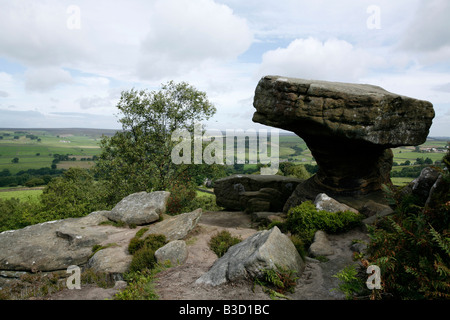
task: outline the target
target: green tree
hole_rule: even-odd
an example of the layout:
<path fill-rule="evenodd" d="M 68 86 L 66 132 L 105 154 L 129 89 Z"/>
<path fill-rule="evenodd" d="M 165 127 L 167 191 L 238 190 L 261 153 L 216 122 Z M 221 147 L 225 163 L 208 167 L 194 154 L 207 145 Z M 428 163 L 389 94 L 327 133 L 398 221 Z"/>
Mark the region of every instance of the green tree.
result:
<path fill-rule="evenodd" d="M 281 173 L 285 176 L 290 176 L 305 180 L 309 178 L 310 178 L 311 174 L 307 171 L 304 165 L 300 164 L 295 164 L 291 162 L 283 162 L 281 163 L 280 164 L 280 169 Z"/>
<path fill-rule="evenodd" d="M 18 157 L 14 157 L 11 161 L 13 163 L 18 163 L 19 162 L 19 158 Z"/>
<path fill-rule="evenodd" d="M 102 152 L 96 165 L 96 173 L 98 177 L 107 180 L 110 185 L 110 202 L 114 203 L 130 193 L 141 191 L 170 190 L 177 182 L 189 172 L 189 165 L 177 165 L 171 162 L 172 148 L 177 142 L 171 140 L 172 132 L 176 129 L 185 129 L 193 133 L 194 124 L 210 118 L 216 112 L 216 108 L 208 100 L 206 94 L 184 82 L 178 83 L 171 81 L 163 85 L 159 91 L 137 90 L 123 91 L 117 107 L 122 117 L 119 121 L 122 125 L 122 131 L 118 132 L 112 137 L 102 137 L 101 144 Z"/>
<path fill-rule="evenodd" d="M 91 173 L 84 169 L 76 168 L 71 168 L 65 172 L 63 176 L 52 179 L 44 190 L 41 196 L 41 207 L 38 213 L 28 219 L 34 224 L 51 220 L 62 219 L 74 217 L 81 217 L 95 211 L 106 210 L 112 208 L 105 203 L 105 197 L 106 189 L 102 183 L 96 181 Z"/>

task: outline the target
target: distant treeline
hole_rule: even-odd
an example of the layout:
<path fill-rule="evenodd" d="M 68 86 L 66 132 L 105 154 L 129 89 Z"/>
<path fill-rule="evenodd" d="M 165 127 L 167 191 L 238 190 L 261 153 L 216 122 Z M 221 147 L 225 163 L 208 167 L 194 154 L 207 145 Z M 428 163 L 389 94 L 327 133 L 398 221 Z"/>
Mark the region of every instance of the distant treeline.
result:
<path fill-rule="evenodd" d="M 426 167 L 428 167 L 428 165 L 420 165 L 418 166 L 412 166 L 404 167 L 400 170 L 392 170 L 390 175 L 392 176 L 390 177 L 402 177 L 417 178 L 420 174 L 422 170 Z"/>
<path fill-rule="evenodd" d="M 13 187 L 21 185 L 29 187 L 33 187 L 39 185 L 45 185 L 49 183 L 52 178 L 62 175 L 65 170 L 63 169 L 54 169 L 46 167 L 38 169 L 32 169 L 24 170 L 20 171 L 14 175 L 10 173 L 9 169 L 3 169 L 0 173 L 0 187 Z"/>

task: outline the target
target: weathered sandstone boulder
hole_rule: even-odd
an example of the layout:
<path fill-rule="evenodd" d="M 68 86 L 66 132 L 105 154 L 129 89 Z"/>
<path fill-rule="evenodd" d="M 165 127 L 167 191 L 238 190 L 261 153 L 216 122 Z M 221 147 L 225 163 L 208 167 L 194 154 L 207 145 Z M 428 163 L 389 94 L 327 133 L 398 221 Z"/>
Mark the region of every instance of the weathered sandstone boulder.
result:
<path fill-rule="evenodd" d="M 419 145 L 425 142 L 434 116 L 432 103 L 391 93 L 379 87 L 370 85 L 307 80 L 274 76 L 266 76 L 261 79 L 255 90 L 254 105 L 256 109 L 252 121 L 294 132 L 306 142 L 319 167 L 318 173 L 310 179 L 309 185 L 332 196 L 333 194 L 363 195 L 380 189 L 382 184 L 390 183 L 389 173 L 391 169 L 393 154 L 389 148 L 408 145 Z"/>
<path fill-rule="evenodd" d="M 22 229 L 7 231 L 0 233 L 0 287 L 12 278 L 18 278 L 26 273 L 45 272 L 65 272 L 69 266 L 74 265 L 109 274 L 116 279 L 121 279 L 121 275 L 128 270 L 133 257 L 128 251 L 128 246 L 131 240 L 140 228 L 119 227 L 103 222 L 108 222 L 111 215 L 111 211 L 98 211 L 81 218 L 72 218 L 47 222 L 29 226 Z M 192 212 L 182 214 L 159 221 L 155 221 L 146 226 L 149 230 L 144 234 L 144 238 L 150 234 L 164 234 L 168 241 L 181 240 L 196 226 L 202 214 L 202 210 L 198 209 Z M 178 242 L 170 242 L 170 246 L 161 251 L 162 258 L 181 262 L 185 260 L 185 244 Z M 165 211 L 166 195 L 164 195 L 152 204 L 151 208 L 160 208 L 156 210 L 147 207 L 148 211 L 155 211 L 161 213 Z M 137 203 L 145 207 L 148 201 L 140 202 L 139 198 L 135 204 L 129 201 L 134 197 L 127 197 L 127 208 L 141 209 Z M 93 253 L 94 246 L 99 246 L 100 250 Z"/>
<path fill-rule="evenodd" d="M 84 265 L 88 260 L 92 253 L 92 247 L 106 240 L 111 236 L 120 233 L 125 232 L 129 229 L 115 227 L 107 225 L 98 225 L 103 221 L 108 221 L 103 212 L 95 212 L 83 218 L 73 218 L 36 224 L 19 230 L 7 231 L 0 233 L 0 270 L 17 270 L 30 272 L 64 270 L 71 265 Z"/>
<path fill-rule="evenodd" d="M 359 211 L 345 204 L 341 203 L 325 194 L 326 193 L 320 193 L 322 194 L 318 194 L 314 202 L 314 204 L 317 210 L 324 210 L 330 212 L 337 212 L 350 211 L 356 213 Z"/>
<path fill-rule="evenodd" d="M 144 238 L 151 234 L 160 234 L 165 235 L 167 241 L 171 241 L 184 239 L 191 230 L 195 228 L 202 215 L 202 209 L 200 208 L 191 212 L 180 214 L 157 223 L 150 225 L 148 230 L 143 234 L 142 238 Z"/>
<path fill-rule="evenodd" d="M 144 191 L 132 194 L 121 200 L 111 211 L 107 216 L 110 220 L 118 222 L 124 222 L 129 225 L 144 225 L 158 220 L 161 214 L 165 213 L 168 199 L 171 193 L 164 191 L 157 191 L 149 193 Z"/>
<path fill-rule="evenodd" d="M 428 198 L 431 190 L 433 186 L 436 182 L 441 174 L 438 170 L 429 167 L 425 167 L 421 172 L 422 173 L 401 191 L 404 195 L 409 193 L 415 196 L 420 200 L 423 205 Z"/>
<path fill-rule="evenodd" d="M 296 187 L 302 180 L 294 178 L 277 175 L 234 175 L 220 179 L 215 182 L 214 191 L 216 198 L 216 203 L 228 210 L 235 211 L 243 211 L 248 208 L 250 212 L 266 211 L 277 212 L 283 210 L 284 203 L 289 198 Z"/>
<path fill-rule="evenodd" d="M 326 256 L 328 256 L 334 254 L 334 251 L 324 231 L 319 230 L 315 233 L 314 237 L 313 242 L 308 249 L 309 254 L 313 257 Z"/>
<path fill-rule="evenodd" d="M 235 281 L 254 278 L 262 275 L 264 269 L 274 269 L 278 266 L 296 271 L 300 275 L 305 268 L 305 264 L 290 239 L 285 235 L 275 226 L 274 228 L 258 232 L 241 242 L 229 248 L 227 252 L 219 259 L 216 261 L 209 271 L 197 279 L 196 283 L 216 286 L 231 281 Z"/>
<path fill-rule="evenodd" d="M 169 261 L 171 266 L 176 266 L 180 264 L 184 264 L 186 261 L 188 256 L 188 252 L 186 242 L 182 240 L 175 240 L 170 242 L 164 246 L 155 251 L 155 257 L 158 263 L 164 264 Z"/>

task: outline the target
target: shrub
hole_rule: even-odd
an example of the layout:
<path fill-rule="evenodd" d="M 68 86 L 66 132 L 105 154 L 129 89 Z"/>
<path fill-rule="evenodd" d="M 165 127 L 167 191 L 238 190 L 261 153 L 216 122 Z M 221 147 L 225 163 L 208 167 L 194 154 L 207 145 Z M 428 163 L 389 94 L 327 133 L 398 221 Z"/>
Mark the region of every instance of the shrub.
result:
<path fill-rule="evenodd" d="M 21 201 L 15 198 L 10 199 L 0 199 L 0 232 L 7 230 L 11 230 L 23 228 L 31 224 L 33 219 L 31 218 L 34 214 L 38 207 L 38 205 L 33 202 Z"/>
<path fill-rule="evenodd" d="M 86 170 L 75 168 L 70 168 L 62 177 L 58 177 L 52 180 L 44 190 L 41 196 L 41 201 L 42 207 L 39 213 L 35 215 L 33 223 L 38 223 L 53 220 L 75 217 L 82 217 L 92 212 L 102 210 L 107 210 L 112 208 L 105 203 L 104 195 L 106 191 L 103 184 L 95 181 L 93 176 Z"/>
<path fill-rule="evenodd" d="M 212 251 L 214 251 L 219 258 L 223 256 L 231 246 L 235 245 L 243 240 L 239 239 L 241 238 L 233 237 L 230 232 L 226 231 L 222 231 L 210 239 L 209 245 Z"/>
<path fill-rule="evenodd" d="M 208 196 L 204 195 L 206 196 L 198 196 L 193 199 L 185 206 L 184 211 L 186 212 L 190 212 L 199 208 L 201 208 L 205 211 L 219 211 L 223 209 L 223 208 L 217 205 L 215 200 L 215 196 Z"/>
<path fill-rule="evenodd" d="M 407 299 L 450 299 L 450 285 L 448 281 L 450 274 L 450 233 L 448 227 L 448 208 L 446 213 L 439 218 L 440 214 L 444 213 L 437 210 L 426 210 L 420 211 L 415 204 L 411 211 L 403 212 L 397 209 L 395 214 L 382 220 L 377 227 L 369 227 L 369 235 L 371 239 L 368 249 L 370 262 L 380 267 L 382 280 L 385 290 L 396 298 Z"/>
<path fill-rule="evenodd" d="M 150 269 L 152 270 L 146 269 L 141 271 L 125 273 L 124 278 L 128 284 L 126 288 L 114 296 L 114 300 L 158 300 L 159 296 L 154 291 L 153 281 L 155 273 L 159 272 L 158 268 Z"/>
<path fill-rule="evenodd" d="M 167 243 L 166 237 L 164 235 L 152 234 L 148 236 L 144 239 L 140 239 L 141 234 L 138 231 L 138 236 L 136 236 L 131 240 L 129 245 L 128 250 L 133 256 L 130 266 L 129 271 L 132 272 L 141 271 L 145 269 L 152 269 L 156 263 L 156 259 L 154 254 L 156 250 L 163 246 Z"/>
<path fill-rule="evenodd" d="M 310 244 L 315 232 L 318 230 L 322 230 L 328 233 L 338 233 L 347 231 L 359 225 L 363 217 L 360 214 L 349 211 L 338 212 L 334 213 L 322 210 L 317 210 L 311 201 L 306 201 L 300 205 L 289 210 L 286 225 L 287 229 L 293 233 L 299 236 L 306 245 Z"/>
<path fill-rule="evenodd" d="M 152 269 L 156 263 L 156 259 L 154 254 L 155 250 L 149 247 L 144 247 L 134 252 L 132 261 L 131 261 L 129 269 L 130 272 L 134 272 L 143 270 L 148 269 Z"/>
<path fill-rule="evenodd" d="M 191 201 L 196 198 L 196 193 L 194 185 L 188 181 L 189 182 L 177 182 L 169 189 L 170 195 L 167 205 L 167 213 L 171 215 L 175 215 L 183 213 L 184 209 L 188 207 Z"/>
<path fill-rule="evenodd" d="M 135 237 L 132 238 L 128 247 L 129 254 L 133 254 L 140 249 L 144 247 L 146 247 L 153 248 L 155 251 L 167 243 L 166 238 L 164 235 L 156 234 L 151 234 L 146 237 L 147 238 L 141 239 L 141 238 L 144 233 L 149 229 L 147 228 L 143 228 L 136 233 Z"/>

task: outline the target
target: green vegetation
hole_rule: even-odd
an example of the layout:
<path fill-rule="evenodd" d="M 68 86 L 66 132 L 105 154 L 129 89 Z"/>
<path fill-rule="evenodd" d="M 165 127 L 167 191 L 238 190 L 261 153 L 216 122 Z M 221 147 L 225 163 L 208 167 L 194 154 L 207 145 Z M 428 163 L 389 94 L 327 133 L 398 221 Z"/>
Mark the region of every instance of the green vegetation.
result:
<path fill-rule="evenodd" d="M 311 201 L 305 201 L 300 205 L 289 210 L 286 222 L 278 226 L 298 236 L 305 245 L 309 245 L 312 241 L 314 234 L 318 229 L 329 233 L 341 233 L 349 230 L 360 224 L 363 217 L 361 214 L 355 213 L 348 211 L 332 213 L 324 210 L 317 210 Z"/>
<path fill-rule="evenodd" d="M 154 275 L 161 271 L 165 266 L 157 264 L 155 256 L 155 251 L 167 243 L 166 237 L 163 235 L 152 234 L 142 239 L 141 238 L 148 229 L 149 228 L 142 228 L 137 232 L 135 236 L 130 242 L 128 250 L 133 256 L 133 258 L 128 271 L 124 275 L 124 279 L 128 282 L 127 288 L 116 294 L 114 298 L 116 300 L 154 300 L 158 299 L 158 295 L 154 291 L 153 283 Z"/>
<path fill-rule="evenodd" d="M 216 253 L 216 254 L 219 258 L 223 256 L 228 250 L 231 246 L 235 245 L 242 241 L 243 240 L 237 237 L 233 237 L 230 232 L 226 231 L 221 231 L 210 239 L 209 245 L 211 250 Z"/>
<path fill-rule="evenodd" d="M 0 172 L 4 169 L 8 169 L 13 176 L 19 171 L 31 169 L 50 168 L 54 159 L 54 155 L 68 155 L 74 165 L 81 163 L 82 158 L 86 159 L 95 157 L 100 153 L 99 140 L 103 134 L 109 135 L 116 130 L 76 129 L 29 129 L 21 131 L 6 130 L 0 130 L 0 160 Z M 10 163 L 15 158 L 19 159 L 17 163 Z M 14 136 L 19 138 L 14 140 Z"/>
<path fill-rule="evenodd" d="M 434 195 L 434 205 L 426 207 L 415 198 L 409 196 L 398 201 L 395 215 L 385 218 L 375 227 L 369 229 L 371 241 L 368 250 L 368 261 L 380 267 L 384 293 L 389 293 L 393 298 L 410 299 L 450 299 L 450 286 L 448 280 L 450 276 L 450 232 L 449 228 L 450 222 L 450 178 L 447 171 L 444 179 L 445 185 L 440 192 Z M 393 193 L 398 196 L 397 192 Z"/>
<path fill-rule="evenodd" d="M 172 140 L 172 133 L 176 130 L 186 130 L 194 133 L 194 124 L 210 118 L 216 111 L 215 107 L 208 101 L 206 94 L 185 83 L 168 82 L 162 86 L 160 91 L 149 92 L 145 90 L 137 91 L 133 89 L 128 92 L 124 91 L 117 106 L 123 117 L 119 120 L 122 124 L 123 131 L 117 132 L 112 138 L 104 137 L 100 144 L 102 150 L 95 170 L 98 177 L 109 182 L 108 188 L 112 190 L 115 198 L 113 202 L 117 202 L 127 195 L 139 191 L 173 190 L 172 197 L 181 195 L 192 198 L 196 195 L 191 193 L 193 176 L 198 174 L 199 167 L 209 169 L 204 165 L 175 164 L 171 160 L 172 149 L 178 142 Z M 173 213 L 184 205 L 177 200 L 170 209 Z"/>
<path fill-rule="evenodd" d="M 365 288 L 365 283 L 359 275 L 358 276 L 359 271 L 356 265 L 353 264 L 346 267 L 335 275 L 334 277 L 338 278 L 340 282 L 338 287 L 336 290 L 343 292 L 345 295 L 346 299 L 350 300 L 354 299 L 356 295 L 361 295 Z"/>
<path fill-rule="evenodd" d="M 123 290 L 114 296 L 114 300 L 158 300 L 159 296 L 155 293 L 153 281 L 155 275 L 163 269 L 163 267 L 158 265 L 152 269 L 144 269 L 143 271 L 131 272 L 124 274 L 124 279 L 127 283 L 127 287 Z"/>
<path fill-rule="evenodd" d="M 262 270 L 262 276 L 254 278 L 254 284 L 262 286 L 263 290 L 270 295 L 271 299 L 275 299 L 279 298 L 288 299 L 285 295 L 286 292 L 293 293 L 298 279 L 296 271 L 287 269 L 280 266 L 276 266 L 275 268 L 269 268 Z"/>
<path fill-rule="evenodd" d="M 395 214 L 380 219 L 375 226 L 368 226 L 370 241 L 367 251 L 364 255 L 356 256 L 366 268 L 370 265 L 377 265 L 380 269 L 382 290 L 373 290 L 368 297 L 372 299 L 403 299 L 410 300 L 437 299 L 448 300 L 450 296 L 450 286 L 448 280 L 450 276 L 450 182 L 450 149 L 442 160 L 448 170 L 441 170 L 442 177 L 440 183 L 434 191 L 429 202 L 425 203 L 425 201 L 411 194 L 404 195 L 401 188 L 385 188 L 386 193 L 395 209 Z M 345 292 L 347 297 L 355 299 L 365 298 L 358 289 L 359 283 L 366 275 L 362 275 L 354 270 L 346 269 L 337 275 L 343 282 L 340 287 L 341 291 Z"/>
<path fill-rule="evenodd" d="M 25 189 L 20 188 L 16 189 L 0 189 L 0 200 L 6 200 L 11 199 L 13 198 L 18 199 L 23 202 L 25 201 L 30 202 L 39 202 L 40 198 L 40 195 L 43 193 L 42 189 Z"/>

